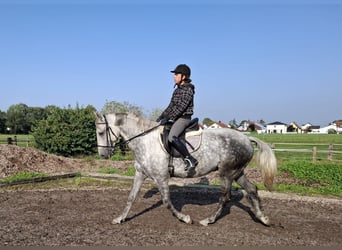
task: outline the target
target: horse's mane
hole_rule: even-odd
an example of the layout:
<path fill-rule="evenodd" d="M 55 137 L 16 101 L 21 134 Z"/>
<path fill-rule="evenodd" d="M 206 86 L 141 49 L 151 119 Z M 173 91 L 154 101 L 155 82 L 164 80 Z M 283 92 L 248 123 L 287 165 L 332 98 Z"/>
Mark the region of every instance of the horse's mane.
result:
<path fill-rule="evenodd" d="M 127 117 L 127 119 L 136 121 L 136 123 L 140 126 L 141 126 L 146 129 L 146 128 L 150 128 L 156 125 L 156 122 L 143 117 L 144 116 L 139 116 L 133 113 L 129 112 L 127 113 L 118 113 L 115 115 L 126 115 Z"/>

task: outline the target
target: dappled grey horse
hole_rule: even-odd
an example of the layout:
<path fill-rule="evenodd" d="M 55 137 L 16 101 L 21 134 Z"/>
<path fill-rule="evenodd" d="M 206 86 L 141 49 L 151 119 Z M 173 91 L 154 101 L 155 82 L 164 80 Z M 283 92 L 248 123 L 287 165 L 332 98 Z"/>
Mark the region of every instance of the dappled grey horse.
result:
<path fill-rule="evenodd" d="M 190 173 L 184 171 L 184 163 L 182 159 L 176 157 L 173 161 L 174 168 L 172 176 L 184 178 L 198 177 L 203 176 L 213 171 L 218 171 L 220 178 L 222 194 L 216 209 L 209 217 L 199 221 L 203 225 L 214 223 L 223 210 L 224 204 L 231 198 L 231 189 L 233 181 L 236 181 L 246 192 L 251 203 L 255 216 L 265 225 L 269 225 L 269 218 L 262 213 L 260 206 L 260 200 L 258 195 L 256 186 L 249 181 L 243 171 L 252 158 L 254 149 L 251 142 L 256 143 L 259 149 L 256 156 L 258 165 L 262 170 L 265 185 L 270 191 L 277 168 L 276 158 L 272 150 L 267 144 L 256 138 L 246 136 L 239 132 L 232 129 L 207 129 L 202 131 L 202 142 L 200 147 L 196 151 L 192 153 L 199 163 L 195 169 Z M 149 177 L 155 182 L 160 192 L 163 203 L 178 219 L 186 223 L 192 223 L 190 216 L 182 213 L 175 208 L 170 200 L 169 183 L 170 175 L 168 166 L 169 162 L 169 155 L 164 149 L 159 141 L 160 133 L 158 128 L 158 123 L 130 114 L 109 114 L 105 116 L 97 113 L 96 126 L 98 149 L 100 155 L 106 158 L 111 156 L 115 143 L 117 143 L 120 137 L 129 142 L 129 148 L 134 152 L 135 158 L 135 174 L 132 188 L 130 192 L 126 206 L 121 215 L 113 220 L 113 224 L 122 223 L 126 218 L 132 205 L 135 200 L 144 180 Z"/>

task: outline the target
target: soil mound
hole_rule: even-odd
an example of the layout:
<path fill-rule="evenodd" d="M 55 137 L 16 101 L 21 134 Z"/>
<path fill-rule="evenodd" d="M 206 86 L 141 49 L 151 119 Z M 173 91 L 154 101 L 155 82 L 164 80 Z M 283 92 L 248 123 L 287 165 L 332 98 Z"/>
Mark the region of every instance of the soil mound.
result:
<path fill-rule="evenodd" d="M 28 172 L 35 172 L 52 174 L 53 173 L 85 172 L 89 172 L 96 171 L 99 167 L 104 166 L 114 166 L 113 161 L 107 160 L 97 160 L 75 159 L 59 156 L 41 151 L 35 148 L 27 147 L 21 147 L 13 145 L 0 145 L 0 179 L 23 171 Z"/>

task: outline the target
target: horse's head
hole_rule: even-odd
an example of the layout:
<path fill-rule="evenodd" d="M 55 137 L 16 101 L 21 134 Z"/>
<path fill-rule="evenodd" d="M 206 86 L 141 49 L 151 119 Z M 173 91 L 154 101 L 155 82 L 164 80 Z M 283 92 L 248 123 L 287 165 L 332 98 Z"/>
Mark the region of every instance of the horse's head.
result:
<path fill-rule="evenodd" d="M 100 114 L 101 113 L 96 112 L 96 128 L 97 142 L 98 152 L 100 156 L 107 159 L 111 157 L 113 155 L 115 144 L 119 139 L 119 135 L 120 135 L 116 128 L 114 123 L 115 119 L 115 115 L 108 115 L 108 116 Z"/>

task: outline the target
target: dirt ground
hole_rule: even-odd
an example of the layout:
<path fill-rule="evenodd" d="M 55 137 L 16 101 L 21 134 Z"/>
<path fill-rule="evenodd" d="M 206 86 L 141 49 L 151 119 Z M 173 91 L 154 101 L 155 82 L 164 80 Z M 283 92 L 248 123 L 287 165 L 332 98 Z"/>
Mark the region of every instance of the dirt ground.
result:
<path fill-rule="evenodd" d="M 248 202 L 239 191 L 234 192 L 232 200 L 227 203 L 222 215 L 216 223 L 205 227 L 197 222 L 207 216 L 215 208 L 219 198 L 219 188 L 171 187 L 171 198 L 176 208 L 191 216 L 195 222 L 190 225 L 180 222 L 161 204 L 160 195 L 154 187 L 146 184 L 134 204 L 126 222 L 119 225 L 111 225 L 112 219 L 120 214 L 126 203 L 129 192 L 129 185 L 113 185 L 109 188 L 49 189 L 25 189 L 23 185 L 17 189 L 0 188 L 0 246 L 276 246 L 342 246 L 342 200 L 334 197 L 306 197 L 288 194 L 260 192 L 265 214 L 269 216 L 272 222 L 271 226 L 267 227 L 255 221 Z M 0 168 L 2 177 L 13 171 L 9 165 L 22 171 L 28 168 L 48 172 L 71 172 L 77 169 L 92 171 L 104 163 L 92 162 L 86 163 L 53 156 L 31 149 L 21 149 L 13 146 L 9 147 L 0 145 Z M 20 157 L 16 157 L 16 153 L 20 153 Z M 252 170 L 251 179 L 255 173 Z M 60 167 L 57 171 L 56 166 Z"/>

